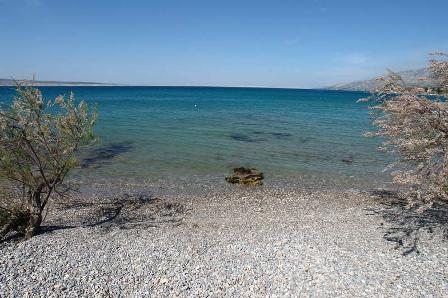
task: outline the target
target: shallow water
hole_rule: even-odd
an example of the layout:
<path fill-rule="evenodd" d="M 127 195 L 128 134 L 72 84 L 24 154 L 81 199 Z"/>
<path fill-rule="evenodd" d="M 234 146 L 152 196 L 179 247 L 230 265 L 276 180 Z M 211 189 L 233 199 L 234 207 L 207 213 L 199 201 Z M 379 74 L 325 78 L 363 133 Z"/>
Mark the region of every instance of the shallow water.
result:
<path fill-rule="evenodd" d="M 95 149 L 83 154 L 82 168 L 77 173 L 86 177 L 106 179 L 115 178 L 158 178 L 166 176 L 213 175 L 225 175 L 232 168 L 238 166 L 250 166 L 260 168 L 268 177 L 292 180 L 301 178 L 321 180 L 332 179 L 336 181 L 378 181 L 387 180 L 381 172 L 386 163 L 386 156 L 376 150 L 380 140 L 366 138 L 361 135 L 372 127 L 366 103 L 355 103 L 366 93 L 333 91 L 280 89 L 244 88 L 164 87 L 41 87 L 44 96 L 49 97 L 74 92 L 76 97 L 98 105 L 99 120 L 95 130 L 99 140 Z M 11 98 L 13 89 L 3 86 L 0 90 L 0 99 L 5 102 Z"/>

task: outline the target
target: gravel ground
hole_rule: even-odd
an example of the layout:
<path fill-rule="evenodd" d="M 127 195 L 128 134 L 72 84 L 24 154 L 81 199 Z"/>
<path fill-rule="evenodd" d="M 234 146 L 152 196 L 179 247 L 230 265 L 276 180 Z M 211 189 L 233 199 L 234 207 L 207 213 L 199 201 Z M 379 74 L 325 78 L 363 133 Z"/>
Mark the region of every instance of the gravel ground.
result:
<path fill-rule="evenodd" d="M 27 241 L 21 242 L 8 241 L 0 245 L 0 297 L 67 297 L 256 296 L 350 297 L 359 296 L 392 297 L 448 297 L 448 245 L 444 240 L 443 227 L 432 217 L 426 221 L 420 220 L 426 215 L 412 216 L 390 197 L 359 190 L 321 190 L 284 183 L 268 183 L 264 186 L 252 188 L 228 185 L 220 180 L 194 183 L 188 180 L 150 182 L 83 185 L 83 192 L 62 203 L 54 204 L 47 217 L 45 232 Z M 409 224 L 406 218 L 420 218 Z"/>

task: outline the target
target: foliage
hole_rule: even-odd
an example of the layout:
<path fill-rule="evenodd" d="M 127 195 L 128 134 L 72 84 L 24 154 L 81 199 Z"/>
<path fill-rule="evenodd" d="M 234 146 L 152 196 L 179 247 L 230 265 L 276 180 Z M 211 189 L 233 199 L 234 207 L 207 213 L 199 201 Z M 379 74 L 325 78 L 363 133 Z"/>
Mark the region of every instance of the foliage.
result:
<path fill-rule="evenodd" d="M 73 94 L 66 98 L 60 95 L 53 100 L 45 100 L 39 90 L 33 87 L 32 82 L 17 83 L 16 95 L 11 106 L 0 110 L 0 166 L 1 192 L 0 202 L 4 221 L 10 218 L 0 231 L 0 239 L 12 229 L 17 229 L 18 225 L 17 220 L 21 218 L 21 230 L 27 238 L 32 237 L 38 230 L 42 220 L 42 213 L 53 193 L 59 193 L 59 188 L 69 172 L 77 163 L 75 153 L 80 146 L 87 145 L 93 141 L 93 127 L 96 117 L 96 112 L 90 112 L 87 105 L 83 100 L 76 106 Z"/>
<path fill-rule="evenodd" d="M 368 100 L 375 100 L 378 104 L 372 107 L 375 117 L 374 123 L 379 130 L 366 134 L 370 136 L 379 136 L 385 139 L 382 149 L 397 153 L 399 160 L 388 167 L 393 170 L 392 174 L 395 182 L 411 186 L 406 195 L 411 205 L 418 203 L 421 207 L 426 207 L 438 200 L 448 201 L 448 104 L 445 99 L 448 93 L 448 54 L 439 52 L 431 54 L 433 58 L 430 62 L 429 69 L 431 74 L 431 78 L 422 78 L 422 81 L 429 81 L 431 87 L 420 88 L 415 86 L 407 86 L 400 76 L 390 71 L 388 76 L 380 79 L 383 83 L 381 88 L 375 92 Z"/>

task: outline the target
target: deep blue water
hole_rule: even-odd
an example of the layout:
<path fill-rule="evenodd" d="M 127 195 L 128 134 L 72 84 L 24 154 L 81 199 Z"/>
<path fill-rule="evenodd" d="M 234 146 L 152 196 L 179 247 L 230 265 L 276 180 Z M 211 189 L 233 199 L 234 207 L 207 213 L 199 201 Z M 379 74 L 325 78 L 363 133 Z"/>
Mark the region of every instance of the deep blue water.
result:
<path fill-rule="evenodd" d="M 336 91 L 248 88 L 159 87 L 41 87 L 44 97 L 54 97 L 59 94 L 68 94 L 71 90 L 78 99 L 84 99 L 93 104 L 97 104 L 99 116 L 96 131 L 98 137 L 97 150 L 88 154 L 81 173 L 93 177 L 114 178 L 129 178 L 162 177 L 168 175 L 225 175 L 233 166 L 252 166 L 261 169 L 269 177 L 296 179 L 303 177 L 322 179 L 358 179 L 367 181 L 381 177 L 386 161 L 384 154 L 377 151 L 379 140 L 366 138 L 361 135 L 372 127 L 366 103 L 356 103 L 365 93 Z M 0 99 L 7 102 L 13 94 L 13 88 L 3 87 L 0 91 Z"/>

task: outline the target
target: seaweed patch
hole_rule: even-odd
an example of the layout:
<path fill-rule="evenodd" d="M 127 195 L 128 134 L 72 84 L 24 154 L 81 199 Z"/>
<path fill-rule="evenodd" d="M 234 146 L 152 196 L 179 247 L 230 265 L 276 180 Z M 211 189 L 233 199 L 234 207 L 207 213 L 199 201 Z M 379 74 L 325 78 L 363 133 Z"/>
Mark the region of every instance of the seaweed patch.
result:
<path fill-rule="evenodd" d="M 253 138 L 247 135 L 239 133 L 231 133 L 229 137 L 234 140 L 244 142 L 253 143 L 263 141 L 263 139 L 255 138 Z"/>
<path fill-rule="evenodd" d="M 80 163 L 81 168 L 100 167 L 106 163 L 110 161 L 117 156 L 133 150 L 135 147 L 132 142 L 121 142 L 119 143 L 114 143 L 99 147 L 92 150 L 88 151 L 87 155 L 88 157 L 82 159 Z"/>

